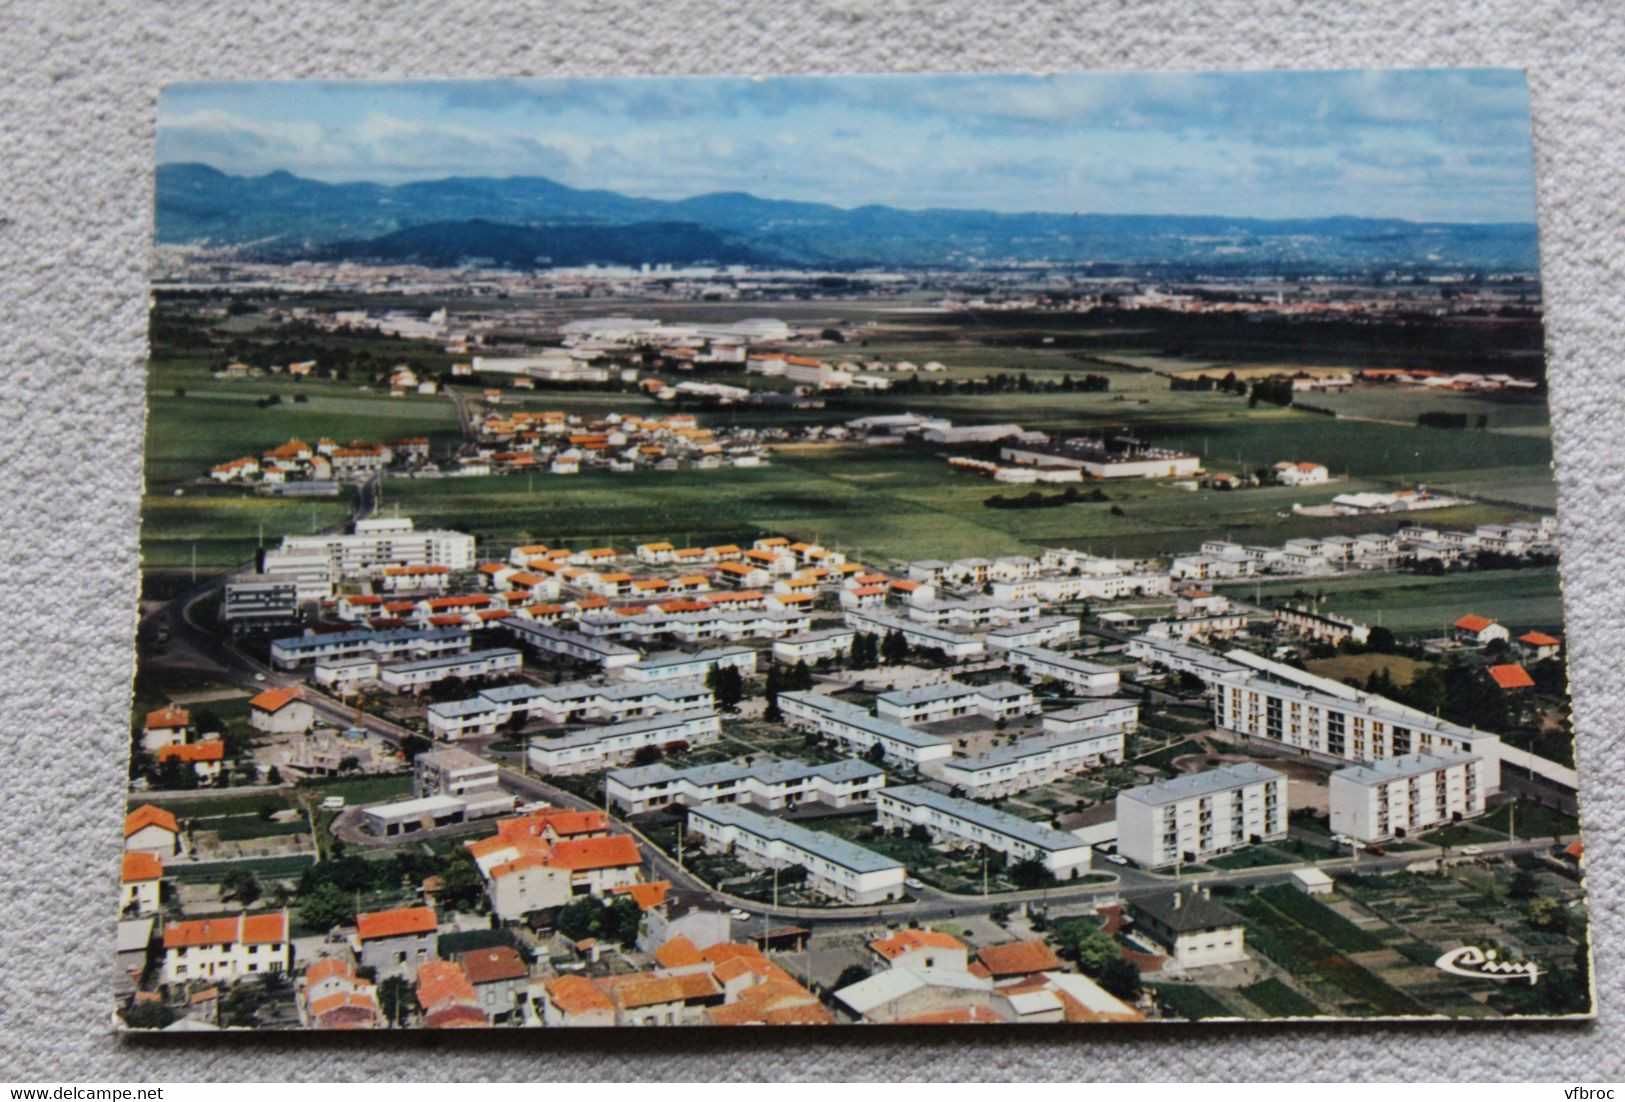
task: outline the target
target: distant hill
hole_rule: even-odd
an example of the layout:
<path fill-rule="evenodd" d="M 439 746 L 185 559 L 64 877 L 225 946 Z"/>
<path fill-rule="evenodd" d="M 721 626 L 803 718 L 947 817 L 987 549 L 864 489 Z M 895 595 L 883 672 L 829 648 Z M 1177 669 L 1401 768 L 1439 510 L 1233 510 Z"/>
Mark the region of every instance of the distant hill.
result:
<path fill-rule="evenodd" d="M 166 164 L 157 169 L 157 242 L 242 246 L 274 258 L 418 259 L 443 263 L 481 259 L 504 266 L 706 261 L 846 268 L 867 265 L 970 267 L 1032 261 L 1202 267 L 1216 270 L 1313 272 L 1394 267 L 1426 269 L 1535 270 L 1538 264 L 1536 227 L 1528 223 L 1466 224 L 1341 217 L 1281 220 L 1194 216 L 1025 213 L 932 209 L 913 211 L 875 205 L 846 209 L 824 204 L 771 200 L 736 191 L 669 201 L 572 188 L 542 177 L 457 177 L 389 186 L 372 183 L 327 184 L 279 171 L 256 177 L 232 176 L 201 164 Z"/>
<path fill-rule="evenodd" d="M 715 262 L 725 264 L 778 264 L 783 258 L 732 240 L 731 236 L 688 222 L 640 222 L 621 225 L 589 225 L 569 224 L 524 226 L 477 220 L 438 222 L 412 226 L 366 240 L 337 242 L 302 251 L 318 259 L 369 260 L 391 263 L 408 262 L 442 267 L 478 265 L 523 269 L 603 263 L 615 264 Z"/>

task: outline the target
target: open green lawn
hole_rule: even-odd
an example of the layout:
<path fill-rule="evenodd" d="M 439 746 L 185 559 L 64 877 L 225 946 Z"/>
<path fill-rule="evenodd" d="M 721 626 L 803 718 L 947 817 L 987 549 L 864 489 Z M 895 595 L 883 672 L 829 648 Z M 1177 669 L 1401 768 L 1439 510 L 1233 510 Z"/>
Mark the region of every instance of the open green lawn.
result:
<path fill-rule="evenodd" d="M 1539 567 L 1519 570 L 1467 571 L 1434 577 L 1400 573 L 1288 582 L 1238 584 L 1233 591 L 1242 598 L 1289 598 L 1296 594 L 1324 594 L 1326 610 L 1374 625 L 1380 624 L 1402 636 L 1441 636 L 1449 625 L 1469 611 L 1518 627 L 1519 632 L 1531 629 L 1562 632 L 1564 622 L 1556 567 Z"/>
<path fill-rule="evenodd" d="M 349 806 L 371 804 L 410 796 L 413 789 L 413 779 L 409 772 L 389 775 L 324 781 L 300 786 L 301 791 L 309 792 L 318 799 L 330 796 L 343 796 Z"/>
<path fill-rule="evenodd" d="M 1149 555 L 1193 551 L 1207 538 L 1226 537 L 1253 543 L 1371 530 L 1371 518 L 1299 516 L 1290 512 L 1291 501 L 1305 497 L 1285 489 L 1198 495 L 1152 483 L 1106 486 L 1107 502 L 1083 502 L 1050 509 L 994 510 L 982 504 L 993 494 L 1010 494 L 1012 488 L 950 468 L 941 457 L 925 449 L 852 447 L 776 448 L 766 468 L 587 474 L 571 477 L 492 477 L 449 480 L 388 479 L 383 500 L 426 524 L 473 530 L 495 555 L 520 542 L 629 544 L 662 537 L 686 543 L 734 542 L 770 532 L 812 538 L 860 558 L 876 561 L 1029 553 L 1044 546 L 1073 546 L 1104 554 Z M 1474 524 L 1528 517 L 1518 510 L 1470 507 L 1440 511 L 1439 523 Z"/>
<path fill-rule="evenodd" d="M 429 436 L 438 449 L 453 444 L 461 437 L 454 404 L 444 396 L 389 397 L 387 391 L 358 389 L 361 384 L 311 378 L 297 384 L 285 375 L 236 380 L 215 380 L 203 362 L 156 360 L 149 365 L 146 471 L 148 492 L 161 493 L 182 482 L 207 474 L 209 467 L 241 455 L 254 455 L 296 437 L 313 444 L 324 436 L 343 442 L 360 439 L 378 442 L 402 436 Z M 269 394 L 281 395 L 281 404 L 261 409 L 255 403 Z M 295 395 L 305 395 L 307 402 L 294 402 Z"/>
<path fill-rule="evenodd" d="M 1580 832 L 1580 823 L 1573 816 L 1519 799 L 1514 814 L 1508 805 L 1498 806 L 1477 821 L 1480 825 L 1504 833 L 1508 830 L 1509 820 L 1517 837 L 1528 839 L 1573 835 Z"/>
<path fill-rule="evenodd" d="M 338 497 L 300 499 L 265 497 L 246 491 L 213 488 L 187 489 L 185 496 L 148 495 L 143 498 L 140 543 L 143 569 L 189 569 L 193 562 L 202 570 L 227 568 L 251 560 L 263 537 L 265 547 L 276 547 L 283 535 L 311 534 L 343 521 L 350 513 L 353 492 L 345 488 Z"/>
<path fill-rule="evenodd" d="M 165 867 L 165 875 L 185 883 L 218 881 L 231 869 L 242 869 L 252 872 L 262 880 L 297 879 L 314 861 L 309 855 L 294 855 L 248 859 L 236 861 L 191 864 L 179 863 Z"/>

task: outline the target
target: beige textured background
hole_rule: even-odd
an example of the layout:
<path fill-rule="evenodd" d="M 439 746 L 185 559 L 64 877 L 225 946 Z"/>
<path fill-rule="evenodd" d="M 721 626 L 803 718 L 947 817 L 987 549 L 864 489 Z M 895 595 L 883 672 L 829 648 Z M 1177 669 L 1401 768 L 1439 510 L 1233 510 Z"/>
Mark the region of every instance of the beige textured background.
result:
<path fill-rule="evenodd" d="M 1620 752 L 1614 721 L 1624 703 L 1622 582 L 1613 541 L 1625 528 L 1621 289 L 1620 104 L 1625 25 L 1614 2 L 1508 0 L 1029 2 L 587 2 L 519 4 L 487 1 L 227 3 L 0 2 L 0 173 L 0 356 L 5 431 L 0 434 L 0 553 L 4 560 L 5 660 L 0 671 L 0 846 L 0 1079 L 477 1078 L 1526 1078 L 1592 1080 L 1625 1075 L 1625 1029 L 1621 1029 Z M 1532 82 L 1568 592 L 1601 1002 L 1597 1024 L 1490 1028 L 1442 1025 L 1144 1029 L 1127 1033 L 984 1029 L 933 1035 L 877 1029 L 819 1033 L 659 1031 L 604 1036 L 394 1037 L 325 1041 L 301 1036 L 120 1041 L 107 1015 L 135 583 L 145 292 L 155 95 L 162 80 L 235 78 L 1130 68 L 1342 67 L 1452 64 L 1526 66 Z"/>

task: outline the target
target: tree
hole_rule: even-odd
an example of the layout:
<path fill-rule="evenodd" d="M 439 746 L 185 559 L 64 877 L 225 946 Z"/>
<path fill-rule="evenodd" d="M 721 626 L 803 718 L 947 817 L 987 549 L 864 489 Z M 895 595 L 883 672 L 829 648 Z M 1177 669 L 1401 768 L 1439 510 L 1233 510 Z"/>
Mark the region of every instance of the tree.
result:
<path fill-rule="evenodd" d="M 431 740 L 421 735 L 411 734 L 400 740 L 399 749 L 404 759 L 410 763 L 420 754 L 429 751 L 434 745 Z"/>
<path fill-rule="evenodd" d="M 1055 877 L 1040 859 L 1029 858 L 1016 862 L 1008 867 L 1007 874 L 1011 882 L 1019 888 L 1028 889 L 1046 887 L 1055 883 Z"/>
<path fill-rule="evenodd" d="M 603 909 L 599 900 L 591 896 L 584 896 L 573 899 L 558 910 L 554 922 L 555 930 L 576 942 L 595 936 L 601 924 L 600 913 Z"/>
<path fill-rule="evenodd" d="M 663 755 L 661 750 L 658 746 L 646 745 L 636 749 L 631 759 L 631 765 L 637 767 L 651 765 L 662 760 Z"/>
<path fill-rule="evenodd" d="M 1138 997 L 1140 985 L 1138 969 L 1123 956 L 1120 946 L 1086 917 L 1056 923 L 1056 936 L 1061 955 L 1076 962 L 1082 972 L 1099 982 L 1106 990 L 1120 998 L 1131 999 Z"/>
<path fill-rule="evenodd" d="M 882 645 L 882 655 L 885 665 L 898 665 L 906 661 L 909 649 L 908 643 L 900 631 L 892 628 L 885 636 Z"/>
<path fill-rule="evenodd" d="M 266 777 L 266 783 L 272 785 L 282 785 L 283 779 L 278 768 L 274 765 L 269 768 Z"/>
<path fill-rule="evenodd" d="M 1508 897 L 1515 900 L 1530 900 L 1534 898 L 1538 890 L 1538 880 L 1528 869 L 1519 869 L 1510 879 L 1508 885 Z"/>
<path fill-rule="evenodd" d="M 930 830 L 924 824 L 916 823 L 910 826 L 908 833 L 908 838 L 915 842 L 928 845 L 932 842 L 932 836 Z"/>
<path fill-rule="evenodd" d="M 252 905 L 262 895 L 262 888 L 255 875 L 251 870 L 238 866 L 228 870 L 221 879 L 219 891 L 221 900 L 234 900 L 246 908 Z"/>
<path fill-rule="evenodd" d="M 478 867 L 473 857 L 466 848 L 458 847 L 447 859 L 440 874 L 443 884 L 438 898 L 441 903 L 456 910 L 474 910 L 483 897 L 484 883 Z"/>
<path fill-rule="evenodd" d="M 711 690 L 719 710 L 726 712 L 734 712 L 743 696 L 743 681 L 739 670 L 732 666 L 717 665 L 712 667 L 705 680 L 706 687 Z"/>
<path fill-rule="evenodd" d="M 354 915 L 354 897 L 332 883 L 323 883 L 313 891 L 303 896 L 297 908 L 298 919 L 301 925 L 325 932 L 350 920 Z"/>
<path fill-rule="evenodd" d="M 380 982 L 378 986 L 378 1000 L 379 1006 L 389 1024 L 397 1028 L 401 1026 L 414 1000 L 413 985 L 402 975 L 391 975 Z"/>
<path fill-rule="evenodd" d="M 1536 929 L 1541 931 L 1559 933 L 1566 931 L 1568 927 L 1568 916 L 1561 903 L 1553 898 L 1539 898 L 1530 901 L 1527 908 L 1528 917 L 1531 925 Z"/>
<path fill-rule="evenodd" d="M 1391 630 L 1382 626 L 1375 626 L 1370 629 L 1366 645 L 1369 650 L 1379 653 L 1393 653 L 1397 648 L 1397 642 L 1396 638 Z"/>
<path fill-rule="evenodd" d="M 1009 919 L 1012 913 L 1011 907 L 1008 904 L 1000 903 L 992 907 L 989 913 L 990 919 L 995 923 L 1001 925 L 1005 924 Z"/>
<path fill-rule="evenodd" d="M 175 1019 L 174 1010 L 160 1002 L 137 1002 L 128 1007 L 122 1014 L 126 1025 L 134 1029 L 161 1029 L 173 1023 Z"/>

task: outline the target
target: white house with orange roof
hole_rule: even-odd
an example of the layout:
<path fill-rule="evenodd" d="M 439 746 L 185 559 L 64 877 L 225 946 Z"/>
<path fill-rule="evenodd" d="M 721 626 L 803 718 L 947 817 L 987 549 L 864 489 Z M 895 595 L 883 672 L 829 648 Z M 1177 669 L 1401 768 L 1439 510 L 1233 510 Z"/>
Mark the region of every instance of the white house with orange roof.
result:
<path fill-rule="evenodd" d="M 134 917 L 155 914 L 159 910 L 163 872 L 163 862 L 161 857 L 151 852 L 125 851 L 122 856 L 121 881 L 121 916 Z"/>
<path fill-rule="evenodd" d="M 271 733 L 295 733 L 308 731 L 314 722 L 314 710 L 311 704 L 303 700 L 297 687 L 268 689 L 263 691 L 250 700 L 249 725 L 255 729 Z"/>
<path fill-rule="evenodd" d="M 1457 620 L 1452 626 L 1452 635 L 1460 643 L 1477 646 L 1486 646 L 1495 641 L 1505 642 L 1510 639 L 1510 633 L 1507 628 L 1492 620 L 1475 614 L 1468 614 Z"/>
<path fill-rule="evenodd" d="M 1275 480 L 1282 485 L 1295 486 L 1322 484 L 1329 482 L 1329 471 L 1324 465 L 1311 462 L 1296 462 L 1284 461 L 1274 465 Z"/>
<path fill-rule="evenodd" d="M 185 742 L 187 729 L 191 723 L 188 709 L 170 705 L 147 713 L 143 724 L 142 747 L 149 752 L 155 752 L 163 747 Z"/>
<path fill-rule="evenodd" d="M 375 985 L 356 975 L 354 962 L 346 956 L 327 956 L 314 961 L 305 969 L 299 984 L 297 1003 L 301 1024 L 311 1029 L 366 1029 L 383 1027 L 386 1023 L 377 1001 Z"/>
<path fill-rule="evenodd" d="M 538 816 L 524 816 L 499 822 L 494 836 L 466 843 L 484 879 L 494 914 L 505 921 L 519 921 L 530 912 L 558 907 L 579 895 L 601 896 L 615 889 L 638 883 L 642 879 L 641 854 L 630 835 L 613 835 L 595 827 L 605 824 L 587 823 L 568 838 L 547 829 L 549 813 L 542 813 L 542 829 L 537 829 Z M 550 814 L 580 817 L 580 813 L 556 811 Z"/>
<path fill-rule="evenodd" d="M 171 856 L 180 851 L 178 822 L 173 813 L 151 804 L 136 808 L 127 815 L 124 824 L 124 848 L 126 852 L 139 852 L 161 857 Z"/>
<path fill-rule="evenodd" d="M 1516 643 L 1518 651 L 1527 661 L 1536 662 L 1555 657 L 1560 653 L 1562 645 L 1561 639 L 1539 631 L 1529 631 L 1517 638 Z"/>
<path fill-rule="evenodd" d="M 201 784 L 213 784 L 218 780 L 223 768 L 225 757 L 224 743 L 218 737 L 195 743 L 166 746 L 159 749 L 155 757 L 160 765 L 173 761 L 190 766 Z"/>
<path fill-rule="evenodd" d="M 283 910 L 257 914 L 240 913 L 233 916 L 167 923 L 163 930 L 163 983 L 179 985 L 200 981 L 233 983 L 248 976 L 286 973 L 291 967 L 288 911 Z"/>

